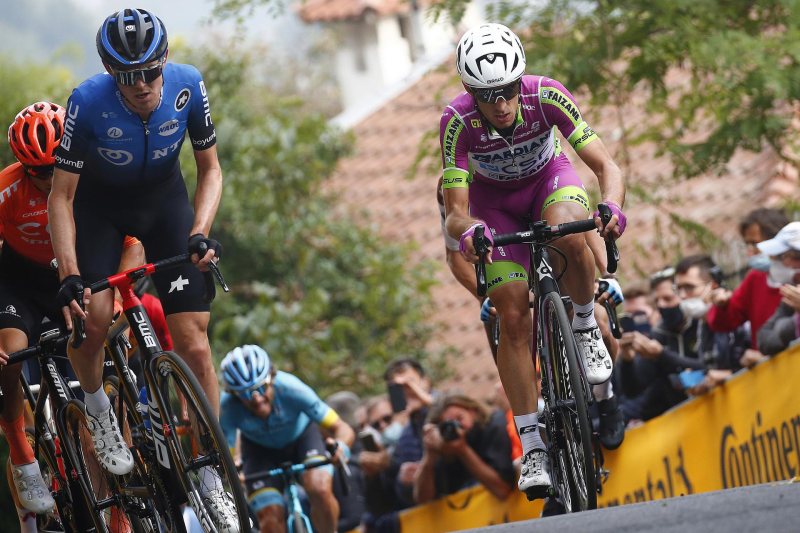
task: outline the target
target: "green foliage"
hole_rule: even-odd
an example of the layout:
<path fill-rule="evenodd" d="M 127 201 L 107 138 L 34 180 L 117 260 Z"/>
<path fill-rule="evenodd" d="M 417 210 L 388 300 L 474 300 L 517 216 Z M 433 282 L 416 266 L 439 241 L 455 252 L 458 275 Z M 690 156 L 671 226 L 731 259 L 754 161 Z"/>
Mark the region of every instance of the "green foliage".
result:
<path fill-rule="evenodd" d="M 186 59 L 203 72 L 218 134 L 218 147 L 225 185 L 213 233 L 226 246 L 221 268 L 233 288 L 231 296 L 223 296 L 215 303 L 212 344 L 217 360 L 238 344 L 255 343 L 264 347 L 283 369 L 293 372 L 323 395 L 345 388 L 360 393 L 377 391 L 384 386 L 379 378 L 387 361 L 403 354 L 434 362 L 425 348 L 433 329 L 426 321 L 432 272 L 429 264 L 407 270 L 410 249 L 383 241 L 366 221 L 336 210 L 336 198 L 321 193 L 322 183 L 333 173 L 338 159 L 349 152 L 352 139 L 328 127 L 320 114 L 306 111 L 303 99 L 266 90 L 253 75 L 258 55 L 239 50 L 219 48 L 195 53 Z M 196 181 L 190 148 L 182 153 L 188 184 Z"/>

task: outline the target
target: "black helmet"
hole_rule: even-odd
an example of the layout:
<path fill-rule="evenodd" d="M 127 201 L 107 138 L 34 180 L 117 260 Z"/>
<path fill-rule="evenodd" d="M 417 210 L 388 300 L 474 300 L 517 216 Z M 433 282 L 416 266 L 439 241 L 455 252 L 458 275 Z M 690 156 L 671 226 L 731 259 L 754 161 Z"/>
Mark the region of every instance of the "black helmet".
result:
<path fill-rule="evenodd" d="M 109 16 L 103 23 L 97 33 L 96 44 L 100 56 L 103 61 L 113 66 L 127 66 L 143 64 L 160 59 L 166 53 L 168 45 L 166 29 L 160 19 L 148 11 L 141 9 L 125 9 Z"/>

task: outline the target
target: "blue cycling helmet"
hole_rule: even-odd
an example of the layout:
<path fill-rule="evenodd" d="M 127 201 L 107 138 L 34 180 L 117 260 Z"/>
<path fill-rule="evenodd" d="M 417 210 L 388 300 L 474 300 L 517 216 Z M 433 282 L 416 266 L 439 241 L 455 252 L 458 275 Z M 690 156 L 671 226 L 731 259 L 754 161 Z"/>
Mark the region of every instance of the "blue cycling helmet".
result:
<path fill-rule="evenodd" d="M 221 365 L 222 376 L 227 390 L 236 395 L 248 401 L 252 399 L 252 394 L 256 389 L 263 388 L 259 392 L 263 395 L 265 386 L 269 384 L 272 379 L 270 358 L 264 349 L 255 345 L 247 345 L 236 348 L 227 354 Z"/>
<path fill-rule="evenodd" d="M 103 23 L 97 33 L 96 44 L 100 56 L 103 61 L 111 66 L 120 67 L 142 64 L 157 60 L 164 56 L 168 47 L 167 32 L 160 19 L 148 11 L 141 9 L 125 9 L 109 16 Z"/>

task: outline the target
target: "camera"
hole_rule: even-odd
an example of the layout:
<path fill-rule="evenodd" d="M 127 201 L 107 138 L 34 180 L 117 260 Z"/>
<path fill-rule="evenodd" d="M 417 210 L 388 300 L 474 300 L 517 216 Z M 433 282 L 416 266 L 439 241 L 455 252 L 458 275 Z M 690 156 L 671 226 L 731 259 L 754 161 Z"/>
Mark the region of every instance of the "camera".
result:
<path fill-rule="evenodd" d="M 459 421 L 455 420 L 444 420 L 438 424 L 438 428 L 442 438 L 445 442 L 450 442 L 455 440 L 459 438 L 458 429 L 462 427 Z"/>

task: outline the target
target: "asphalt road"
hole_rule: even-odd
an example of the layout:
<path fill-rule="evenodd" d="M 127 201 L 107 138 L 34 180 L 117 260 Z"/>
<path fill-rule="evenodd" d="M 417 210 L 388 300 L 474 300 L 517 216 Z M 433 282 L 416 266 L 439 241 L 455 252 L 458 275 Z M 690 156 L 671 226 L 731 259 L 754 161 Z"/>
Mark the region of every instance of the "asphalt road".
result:
<path fill-rule="evenodd" d="M 517 533 L 528 532 L 559 533 L 664 533 L 668 532 L 737 533 L 800 533 L 800 482 L 784 482 L 740 488 L 596 510 L 577 514 L 540 519 L 469 530 L 472 533 Z"/>

